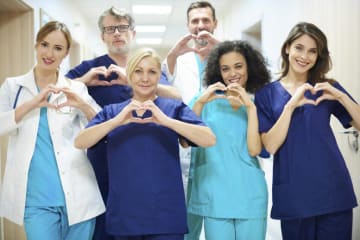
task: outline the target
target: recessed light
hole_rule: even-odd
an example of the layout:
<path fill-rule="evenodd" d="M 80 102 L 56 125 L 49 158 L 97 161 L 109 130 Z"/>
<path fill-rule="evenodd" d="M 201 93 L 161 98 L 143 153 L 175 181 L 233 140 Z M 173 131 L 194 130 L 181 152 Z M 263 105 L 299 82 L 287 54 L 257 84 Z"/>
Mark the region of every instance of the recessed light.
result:
<path fill-rule="evenodd" d="M 153 32 L 160 33 L 165 32 L 166 28 L 166 26 L 164 25 L 136 25 L 136 32 Z"/>
<path fill-rule="evenodd" d="M 157 45 L 162 43 L 162 38 L 136 38 L 136 43 L 140 45 L 148 44 L 149 45 Z"/>
<path fill-rule="evenodd" d="M 146 14 L 163 15 L 168 15 L 170 14 L 172 9 L 171 6 L 167 5 L 133 5 L 132 8 L 132 12 L 135 14 Z"/>

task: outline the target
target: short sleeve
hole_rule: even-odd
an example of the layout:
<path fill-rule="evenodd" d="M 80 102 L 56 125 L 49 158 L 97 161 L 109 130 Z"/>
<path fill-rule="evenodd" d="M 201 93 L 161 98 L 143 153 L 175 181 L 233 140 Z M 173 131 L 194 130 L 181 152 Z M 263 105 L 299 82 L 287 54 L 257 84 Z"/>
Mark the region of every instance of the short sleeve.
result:
<path fill-rule="evenodd" d="M 271 109 L 271 99 L 267 96 L 269 96 L 268 92 L 268 88 L 263 88 L 255 94 L 255 100 L 254 100 L 257 110 L 258 119 L 259 123 L 259 132 L 262 133 L 267 132 L 275 123 Z"/>
<path fill-rule="evenodd" d="M 351 127 L 350 121 L 351 123 L 352 119 L 352 118 L 345 108 L 340 102 L 336 101 L 336 102 L 334 105 L 333 113 L 336 118 L 340 121 L 344 128 L 347 128 Z M 349 98 L 355 102 L 356 102 L 348 92 L 337 82 L 333 85 L 333 86 L 343 92 L 349 96 Z"/>

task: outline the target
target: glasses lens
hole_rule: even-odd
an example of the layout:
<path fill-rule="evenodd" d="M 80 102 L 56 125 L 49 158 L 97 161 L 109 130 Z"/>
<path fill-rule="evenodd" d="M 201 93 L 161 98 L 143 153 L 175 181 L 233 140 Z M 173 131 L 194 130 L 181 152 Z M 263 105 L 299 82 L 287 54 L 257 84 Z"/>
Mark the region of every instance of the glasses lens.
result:
<path fill-rule="evenodd" d="M 113 34 L 116 30 L 116 29 L 120 32 L 124 32 L 128 31 L 129 27 L 129 25 L 118 25 L 116 26 L 111 26 L 103 27 L 103 32 L 109 34 Z"/>

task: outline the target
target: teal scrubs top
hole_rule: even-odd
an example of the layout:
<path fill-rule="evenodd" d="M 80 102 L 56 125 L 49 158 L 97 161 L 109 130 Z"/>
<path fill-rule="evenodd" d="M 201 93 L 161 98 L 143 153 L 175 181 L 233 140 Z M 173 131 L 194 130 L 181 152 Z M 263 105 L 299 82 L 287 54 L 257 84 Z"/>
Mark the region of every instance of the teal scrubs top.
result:
<path fill-rule="evenodd" d="M 197 147 L 192 147 L 190 174 L 193 182 L 191 188 L 188 193 L 188 212 L 198 215 L 217 218 L 265 218 L 267 215 L 267 188 L 263 172 L 260 167 L 257 158 L 249 155 L 247 144 L 247 125 L 248 127 L 246 107 L 242 107 L 234 111 L 228 101 L 224 99 L 216 99 L 206 104 L 203 109 L 201 116 L 202 120 L 212 129 L 216 136 L 217 140 L 215 145 L 207 148 Z M 189 104 L 193 105 L 198 96 Z"/>

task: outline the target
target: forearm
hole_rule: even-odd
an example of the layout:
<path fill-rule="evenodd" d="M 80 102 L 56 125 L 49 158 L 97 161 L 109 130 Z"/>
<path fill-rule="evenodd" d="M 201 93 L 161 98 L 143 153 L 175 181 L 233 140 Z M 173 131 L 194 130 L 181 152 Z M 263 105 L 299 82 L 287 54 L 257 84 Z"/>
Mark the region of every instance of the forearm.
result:
<path fill-rule="evenodd" d="M 74 143 L 75 147 L 81 149 L 85 149 L 89 148 L 93 146 L 103 138 L 112 130 L 116 127 L 116 125 L 113 119 L 112 119 L 103 123 L 84 129 L 80 132 L 76 138 Z"/>
<path fill-rule="evenodd" d="M 264 145 L 266 149 L 269 153 L 273 154 L 278 150 L 285 140 L 287 136 L 289 127 L 290 125 L 292 114 L 294 110 L 294 107 L 287 104 L 284 108 L 282 113 L 279 118 L 275 124 L 268 132 L 261 134 L 261 138 Z"/>
<path fill-rule="evenodd" d="M 176 64 L 177 56 L 175 53 L 170 52 L 167 56 L 166 61 L 168 70 L 170 75 L 174 75 L 175 68 Z"/>
<path fill-rule="evenodd" d="M 81 104 L 78 108 L 86 117 L 86 118 L 89 122 L 96 114 L 96 112 L 94 108 L 89 104 L 85 102 Z"/>
<path fill-rule="evenodd" d="M 253 105 L 250 107 L 248 107 L 247 112 L 248 117 L 247 136 L 247 141 L 249 154 L 252 156 L 256 156 L 260 153 L 262 149 L 262 145 L 260 135 L 258 131 L 258 119 L 257 114 L 256 107 L 257 106 Z"/>
<path fill-rule="evenodd" d="M 214 145 L 216 142 L 216 138 L 212 131 L 208 127 L 187 123 L 173 119 L 170 119 L 168 123 L 168 127 L 172 129 L 180 135 L 199 146 L 204 147 L 208 147 Z"/>
<path fill-rule="evenodd" d="M 15 122 L 18 123 L 23 119 L 25 115 L 37 107 L 36 106 L 32 101 L 28 101 L 24 103 L 17 107 L 16 106 L 15 113 Z"/>
<path fill-rule="evenodd" d="M 204 103 L 203 103 L 198 100 L 194 103 L 194 104 L 192 109 L 194 113 L 198 115 L 199 116 L 200 116 L 204 106 Z"/>

